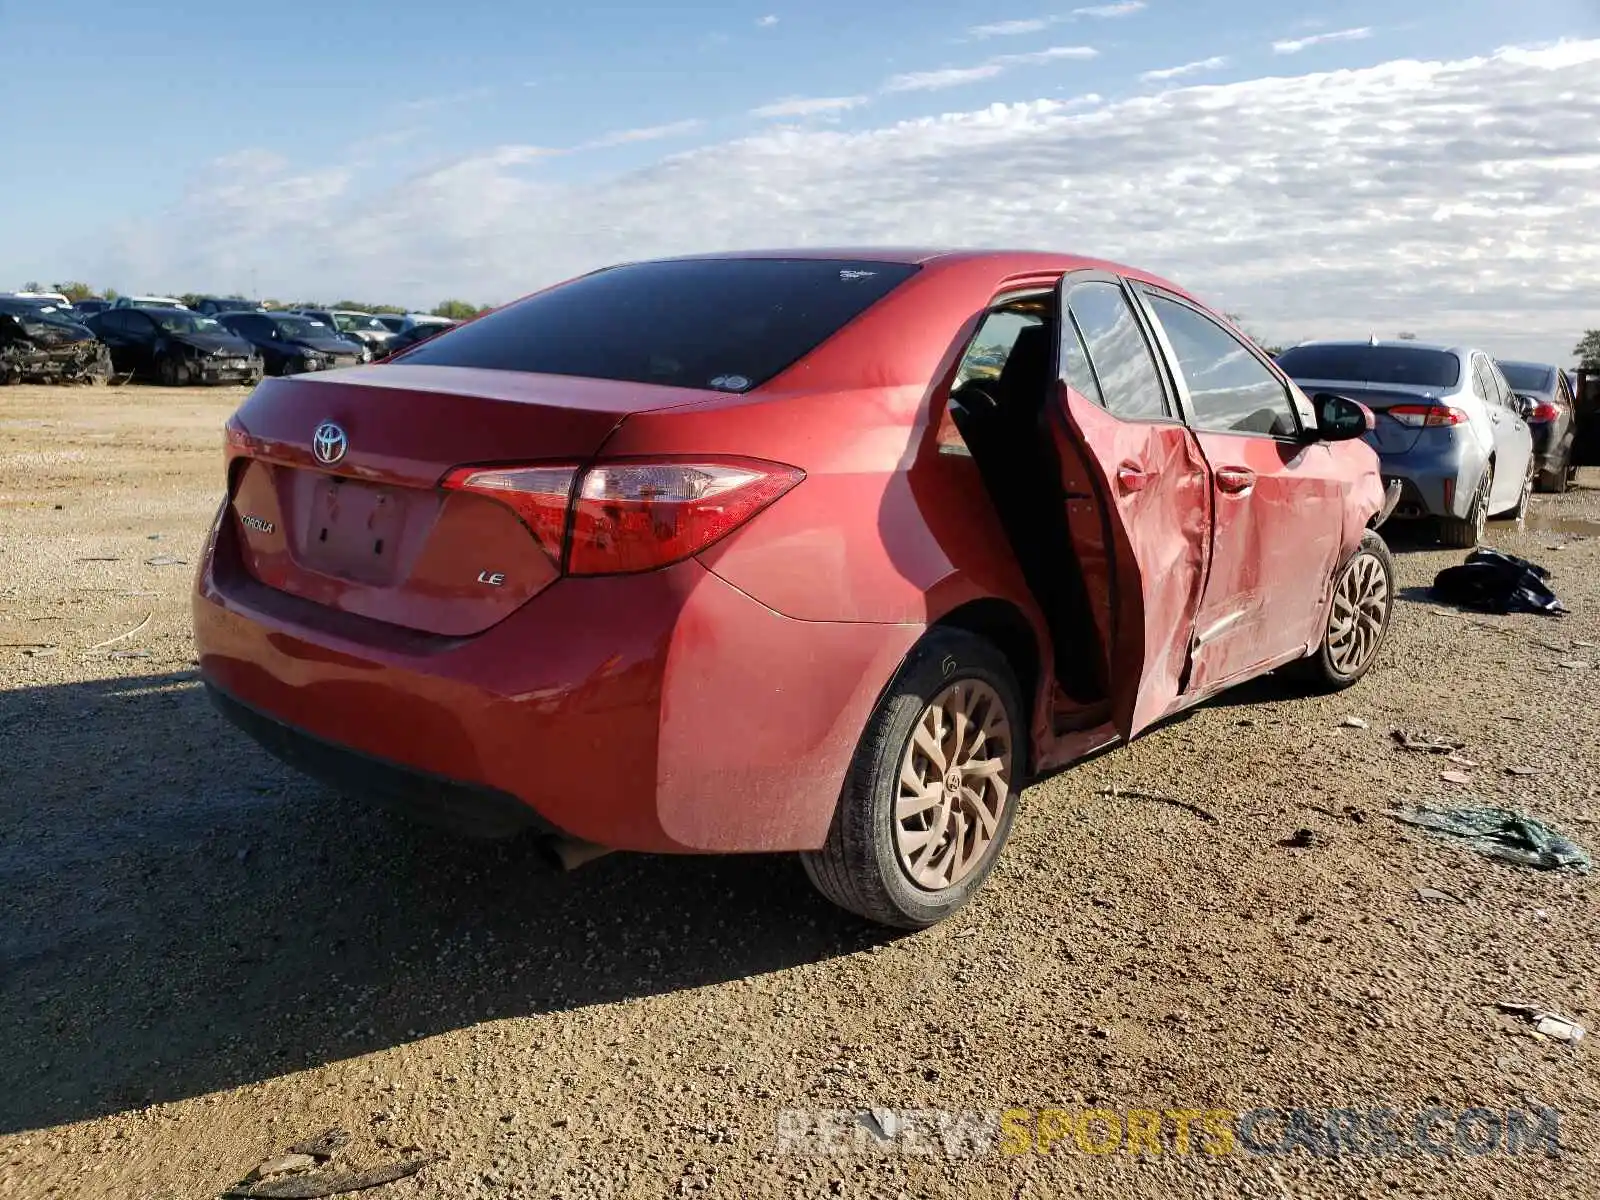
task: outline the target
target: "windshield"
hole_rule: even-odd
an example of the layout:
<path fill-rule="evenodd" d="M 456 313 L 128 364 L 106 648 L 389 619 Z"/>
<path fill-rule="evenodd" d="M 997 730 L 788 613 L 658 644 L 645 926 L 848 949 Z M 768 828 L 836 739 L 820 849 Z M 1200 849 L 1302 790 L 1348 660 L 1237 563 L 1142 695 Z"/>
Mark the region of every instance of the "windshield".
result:
<path fill-rule="evenodd" d="M 161 328 L 168 333 L 183 334 L 225 334 L 229 332 L 215 318 L 185 313 L 160 314 L 157 319 Z"/>
<path fill-rule="evenodd" d="M 1293 379 L 1443 388 L 1453 388 L 1460 381 L 1460 364 L 1456 355 L 1447 351 L 1405 347 L 1358 345 L 1308 345 L 1288 350 L 1276 358 L 1279 366 Z"/>
<path fill-rule="evenodd" d="M 291 339 L 314 339 L 329 336 L 330 330 L 322 322 L 303 317 L 275 317 L 270 320 L 280 337 Z"/>
<path fill-rule="evenodd" d="M 385 333 L 389 332 L 385 326 L 375 317 L 367 315 L 335 314 L 334 319 L 338 328 L 343 331 L 366 331 L 370 330 Z"/>
<path fill-rule="evenodd" d="M 756 387 L 796 362 L 915 272 L 916 266 L 881 262 L 802 259 L 692 259 L 643 263 L 606 269 L 538 294 L 453 329 L 450 337 L 426 341 L 407 353 L 406 363 L 528 372 L 738 392 Z"/>
<path fill-rule="evenodd" d="M 1498 362 L 1498 366 L 1512 389 L 1518 392 L 1546 392 L 1553 391 L 1555 385 L 1554 368 L 1540 364 Z"/>

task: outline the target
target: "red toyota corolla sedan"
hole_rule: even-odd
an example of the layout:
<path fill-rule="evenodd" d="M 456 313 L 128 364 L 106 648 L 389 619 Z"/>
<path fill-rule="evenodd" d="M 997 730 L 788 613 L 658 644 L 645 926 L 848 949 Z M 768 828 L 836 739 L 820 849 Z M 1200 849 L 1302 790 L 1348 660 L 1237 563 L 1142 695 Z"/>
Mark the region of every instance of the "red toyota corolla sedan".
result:
<path fill-rule="evenodd" d="M 1250 677 L 1291 664 L 1321 687 L 1349 686 L 1369 669 L 1384 638 L 1394 596 L 1390 558 L 1374 528 L 1388 513 L 1363 407 L 1343 397 L 1307 398 L 1249 341 L 1174 284 L 1106 261 L 1039 253 L 868 250 L 749 253 L 638 263 L 598 271 L 510 304 L 380 365 L 264 381 L 227 424 L 227 491 L 199 571 L 193 615 L 203 677 L 221 711 L 280 757 L 347 793 L 367 795 L 469 833 L 540 832 L 571 862 L 603 848 L 658 852 L 799 852 L 816 887 L 839 905 L 891 926 L 924 927 L 959 907 L 987 877 L 1012 825 L 1022 785 Z"/>

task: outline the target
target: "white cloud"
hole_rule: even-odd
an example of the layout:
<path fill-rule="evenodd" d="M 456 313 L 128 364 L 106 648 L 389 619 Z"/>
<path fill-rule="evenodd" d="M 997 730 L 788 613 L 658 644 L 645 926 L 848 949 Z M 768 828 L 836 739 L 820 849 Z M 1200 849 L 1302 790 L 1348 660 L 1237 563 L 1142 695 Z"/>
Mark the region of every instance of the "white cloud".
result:
<path fill-rule="evenodd" d="M 1064 60 L 1083 60 L 1096 57 L 1098 52 L 1094 48 L 1085 46 L 1059 46 L 1033 52 L 996 55 L 982 63 L 971 67 L 942 69 L 898 74 L 885 81 L 881 90 L 887 93 L 933 90 L 963 85 L 995 77 L 1013 66 L 1032 65 Z"/>
<path fill-rule="evenodd" d="M 1357 27 L 1311 35 L 1302 38 L 1279 40 L 1272 43 L 1273 53 L 1286 55 L 1298 53 L 1307 48 L 1324 43 L 1363 40 L 1370 38 L 1373 32 L 1372 27 Z"/>
<path fill-rule="evenodd" d="M 797 118 L 839 113 L 866 104 L 869 98 L 862 95 L 832 97 L 790 97 L 752 109 L 750 115 L 760 118 Z"/>
<path fill-rule="evenodd" d="M 1002 64 L 990 62 L 976 66 L 965 68 L 952 68 L 897 74 L 884 82 L 881 89 L 886 92 L 901 92 L 935 90 L 966 84 L 997 76 L 1006 69 Z"/>
<path fill-rule="evenodd" d="M 763 28 L 769 28 L 779 24 L 779 17 L 772 14 L 761 16 L 756 22 L 757 26 Z"/>
<path fill-rule="evenodd" d="M 609 133 L 583 144 L 582 148 L 602 148 L 644 142 L 654 141 L 682 136 L 703 129 L 704 121 L 697 119 L 687 119 L 660 125 L 629 129 Z"/>
<path fill-rule="evenodd" d="M 1097 18 L 1115 18 L 1134 14 L 1144 10 L 1147 6 L 1144 0 L 1122 0 L 1124 2 L 1078 8 L 1073 10 L 1073 16 Z"/>
<path fill-rule="evenodd" d="M 1034 18 L 1001 21 L 970 27 L 967 32 L 972 38 L 983 39 L 999 36 L 1012 36 L 1044 31 L 1054 22 L 1055 18 Z"/>
<path fill-rule="evenodd" d="M 1214 56 L 1209 58 L 1191 62 L 1168 68 L 1149 70 L 1140 75 L 1140 80 L 1146 82 L 1167 81 L 1198 73 L 1222 69 L 1229 65 L 1229 59 L 1224 56 Z"/>
<path fill-rule="evenodd" d="M 1038 100 L 908 120 L 864 130 L 783 128 L 671 155 L 641 169 L 562 182 L 555 175 L 568 160 L 539 147 L 498 147 L 394 183 L 391 170 L 287 162 L 255 151 L 215 164 L 169 208 L 93 234 L 99 245 L 59 264 L 61 275 L 100 280 L 126 290 L 159 286 L 211 291 L 247 286 L 253 270 L 263 294 L 344 295 L 428 305 L 449 294 L 496 302 L 607 262 L 664 254 L 766 245 L 877 244 L 1031 245 L 1102 255 L 1165 273 L 1275 340 L 1413 330 L 1425 338 L 1478 343 L 1507 356 L 1565 359 L 1600 295 L 1600 243 L 1572 233 L 1599 226 L 1600 39 L 1443 62 L 1394 61 L 1369 68 L 1166 90 L 1116 102 Z M 360 212 L 354 223 L 328 214 Z"/>

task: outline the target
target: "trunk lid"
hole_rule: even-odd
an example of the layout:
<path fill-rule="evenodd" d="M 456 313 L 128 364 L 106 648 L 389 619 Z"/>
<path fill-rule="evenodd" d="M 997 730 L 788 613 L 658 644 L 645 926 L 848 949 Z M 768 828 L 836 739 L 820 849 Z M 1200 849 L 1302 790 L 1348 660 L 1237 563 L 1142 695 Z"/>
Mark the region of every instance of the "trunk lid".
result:
<path fill-rule="evenodd" d="M 578 378 L 395 364 L 265 380 L 243 404 L 229 426 L 231 508 L 244 570 L 268 586 L 330 608 L 433 634 L 468 637 L 498 622 L 558 578 L 559 570 L 514 510 L 486 496 L 441 489 L 440 480 L 455 466 L 485 463 L 581 463 L 592 458 L 618 423 L 630 413 L 677 406 L 701 398 L 691 390 Z"/>
<path fill-rule="evenodd" d="M 1321 392 L 1332 392 L 1356 400 L 1370 408 L 1376 415 L 1375 428 L 1364 437 L 1367 443 L 1381 455 L 1400 455 L 1412 451 L 1424 431 L 1422 427 L 1406 425 L 1387 415 L 1387 410 L 1397 405 L 1442 405 L 1448 403 L 1448 398 L 1441 398 L 1439 388 L 1402 385 L 1367 386 L 1329 381 L 1296 382 L 1309 397 Z"/>

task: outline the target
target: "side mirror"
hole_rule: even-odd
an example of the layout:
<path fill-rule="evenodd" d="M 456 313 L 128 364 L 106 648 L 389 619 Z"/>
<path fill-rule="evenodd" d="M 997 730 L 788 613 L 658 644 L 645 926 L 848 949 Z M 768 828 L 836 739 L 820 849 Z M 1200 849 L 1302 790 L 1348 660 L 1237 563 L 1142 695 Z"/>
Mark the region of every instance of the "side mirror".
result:
<path fill-rule="evenodd" d="M 1317 411 L 1317 439 L 1324 441 L 1352 440 L 1363 436 L 1375 428 L 1376 423 L 1374 414 L 1367 406 L 1351 398 L 1333 393 L 1317 393 L 1312 399 Z"/>

